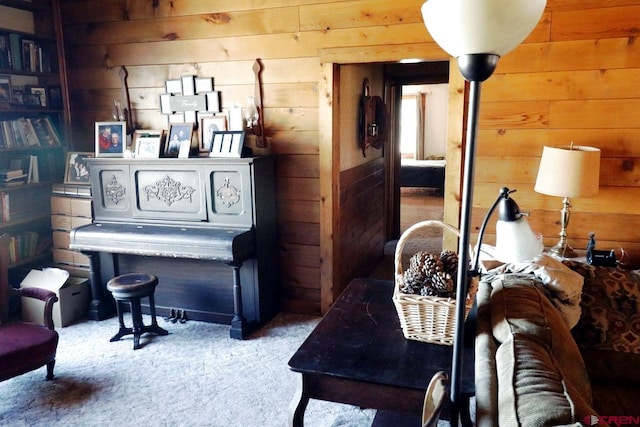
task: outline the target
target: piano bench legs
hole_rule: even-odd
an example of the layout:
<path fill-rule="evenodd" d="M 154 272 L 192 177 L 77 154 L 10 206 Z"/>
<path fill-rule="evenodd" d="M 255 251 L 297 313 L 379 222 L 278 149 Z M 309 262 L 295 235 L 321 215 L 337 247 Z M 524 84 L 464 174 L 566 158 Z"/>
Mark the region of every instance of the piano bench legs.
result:
<path fill-rule="evenodd" d="M 157 277 L 151 275 L 135 273 L 131 273 L 115 277 L 107 283 L 107 288 L 112 294 L 116 302 L 116 306 L 119 324 L 119 332 L 110 339 L 111 342 L 120 340 L 125 335 L 133 334 L 134 338 L 133 350 L 140 348 L 140 336 L 145 333 L 153 333 L 157 335 L 168 335 L 169 332 L 158 326 L 155 309 L 154 294 L 155 288 L 158 283 Z M 149 298 L 149 303 L 152 321 L 150 325 L 143 324 L 140 300 L 145 297 Z M 131 312 L 132 322 L 132 328 L 125 327 L 123 316 L 124 305 L 128 303 Z"/>

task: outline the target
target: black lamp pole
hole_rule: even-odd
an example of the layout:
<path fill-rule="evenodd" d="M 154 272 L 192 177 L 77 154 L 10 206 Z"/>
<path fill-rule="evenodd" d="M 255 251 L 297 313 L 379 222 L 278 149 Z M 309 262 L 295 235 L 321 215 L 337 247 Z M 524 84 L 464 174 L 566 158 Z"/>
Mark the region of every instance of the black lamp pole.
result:
<path fill-rule="evenodd" d="M 469 93 L 469 104 L 467 118 L 467 132 L 464 159 L 460 221 L 460 235 L 458 251 L 459 261 L 457 275 L 457 282 L 455 328 L 455 336 L 453 346 L 451 386 L 451 419 L 452 425 L 458 425 L 459 417 L 459 409 L 462 402 L 461 390 L 461 380 L 463 360 L 465 312 L 465 303 L 468 291 L 470 262 L 469 254 L 471 227 L 471 217 L 473 202 L 473 191 L 478 120 L 479 115 L 480 93 L 481 82 L 489 78 L 495 69 L 499 56 L 492 54 L 471 54 L 458 57 L 458 66 L 461 73 L 466 80 L 470 82 Z"/>

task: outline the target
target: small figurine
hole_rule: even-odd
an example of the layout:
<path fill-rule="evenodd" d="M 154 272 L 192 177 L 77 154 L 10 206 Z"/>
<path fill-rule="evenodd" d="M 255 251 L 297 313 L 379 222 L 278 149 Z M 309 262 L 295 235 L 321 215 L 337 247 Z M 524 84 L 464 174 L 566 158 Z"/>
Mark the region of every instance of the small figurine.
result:
<path fill-rule="evenodd" d="M 616 267 L 616 258 L 615 254 L 613 250 L 608 251 L 604 250 L 596 250 L 595 247 L 596 243 L 595 236 L 595 232 L 589 232 L 589 240 L 586 249 L 586 257 L 587 263 L 591 265 L 612 267 Z"/>

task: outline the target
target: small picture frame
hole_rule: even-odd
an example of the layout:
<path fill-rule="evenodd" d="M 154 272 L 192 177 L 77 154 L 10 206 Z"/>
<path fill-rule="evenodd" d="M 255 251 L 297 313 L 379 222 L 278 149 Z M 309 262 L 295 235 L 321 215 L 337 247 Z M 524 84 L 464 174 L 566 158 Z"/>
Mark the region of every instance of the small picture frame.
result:
<path fill-rule="evenodd" d="M 0 102 L 7 102 L 7 103 L 12 101 L 12 95 L 11 80 L 10 76 L 4 75 L 0 75 Z"/>
<path fill-rule="evenodd" d="M 47 97 L 47 92 L 45 87 L 29 86 L 28 88 L 29 94 L 33 96 L 33 100 L 35 105 L 45 108 L 48 106 Z"/>
<path fill-rule="evenodd" d="M 213 134 L 212 148 L 209 157 L 226 157 L 241 158 L 244 143 L 245 131 L 221 131 Z"/>
<path fill-rule="evenodd" d="M 199 151 L 209 153 L 211 152 L 213 137 L 214 133 L 222 131 L 227 131 L 227 120 L 226 115 L 214 115 L 212 116 L 202 116 L 200 122 L 199 145 Z"/>
<path fill-rule="evenodd" d="M 126 122 L 95 122 L 95 151 L 96 157 L 124 157 L 124 153 L 126 148 Z"/>
<path fill-rule="evenodd" d="M 94 158 L 94 153 L 86 152 L 68 152 L 67 156 L 64 181 L 64 184 L 69 184 L 90 185 L 90 178 L 89 169 L 85 159 Z"/>
<path fill-rule="evenodd" d="M 134 158 L 159 158 L 161 152 L 164 134 L 164 130 L 136 130 L 133 137 L 134 149 Z"/>
<path fill-rule="evenodd" d="M 48 102 L 49 108 L 56 109 L 62 108 L 63 104 L 62 99 L 62 93 L 61 86 L 54 85 L 48 87 Z"/>
<path fill-rule="evenodd" d="M 164 153 L 164 157 L 179 157 L 182 147 L 188 146 L 190 150 L 194 124 L 192 123 L 172 123 L 169 130 L 169 134 L 165 146 Z M 183 153 L 182 154 L 184 157 L 184 148 L 182 148 Z"/>

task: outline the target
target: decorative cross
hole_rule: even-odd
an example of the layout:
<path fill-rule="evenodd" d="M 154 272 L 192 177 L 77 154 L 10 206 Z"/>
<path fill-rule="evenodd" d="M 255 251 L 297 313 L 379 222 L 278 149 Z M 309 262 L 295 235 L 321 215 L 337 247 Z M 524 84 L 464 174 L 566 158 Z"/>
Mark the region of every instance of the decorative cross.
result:
<path fill-rule="evenodd" d="M 162 114 L 168 115 L 169 123 L 194 123 L 196 129 L 198 125 L 198 115 L 203 112 L 212 113 L 217 113 L 221 112 L 221 95 L 219 91 L 215 91 L 212 77 L 199 78 L 195 76 L 183 76 L 179 79 L 166 80 L 166 93 L 160 95 L 160 110 Z"/>

